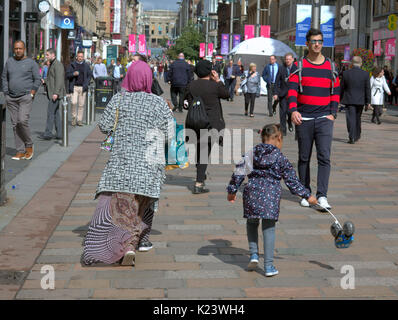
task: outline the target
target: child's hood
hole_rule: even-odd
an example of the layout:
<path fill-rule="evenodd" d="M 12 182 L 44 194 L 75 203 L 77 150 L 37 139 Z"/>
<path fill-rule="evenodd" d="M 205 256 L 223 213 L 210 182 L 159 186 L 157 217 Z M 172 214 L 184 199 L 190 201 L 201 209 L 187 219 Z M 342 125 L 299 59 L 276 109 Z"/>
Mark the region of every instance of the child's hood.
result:
<path fill-rule="evenodd" d="M 261 143 L 254 147 L 253 152 L 253 168 L 256 169 L 266 169 L 271 167 L 276 163 L 278 158 L 280 154 L 280 150 L 275 146 L 270 144 Z"/>

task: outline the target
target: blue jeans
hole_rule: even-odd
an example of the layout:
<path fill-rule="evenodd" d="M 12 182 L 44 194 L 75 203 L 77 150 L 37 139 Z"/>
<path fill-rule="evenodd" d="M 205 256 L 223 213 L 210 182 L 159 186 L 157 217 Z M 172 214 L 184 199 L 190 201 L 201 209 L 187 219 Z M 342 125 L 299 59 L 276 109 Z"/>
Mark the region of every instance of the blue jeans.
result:
<path fill-rule="evenodd" d="M 264 247 L 264 267 L 269 267 L 273 265 L 275 238 L 275 220 L 262 219 L 262 224 Z M 258 243 L 258 233 L 259 219 L 247 219 L 247 225 L 246 223 L 247 230 L 247 234 L 249 245 L 249 249 L 251 254 L 259 254 Z"/>

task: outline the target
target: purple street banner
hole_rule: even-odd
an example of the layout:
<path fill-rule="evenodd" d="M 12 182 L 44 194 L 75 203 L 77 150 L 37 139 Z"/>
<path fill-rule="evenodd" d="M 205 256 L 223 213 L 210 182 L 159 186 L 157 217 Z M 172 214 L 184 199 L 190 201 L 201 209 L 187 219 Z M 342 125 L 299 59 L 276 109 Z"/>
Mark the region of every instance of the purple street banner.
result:
<path fill-rule="evenodd" d="M 344 60 L 349 61 L 350 59 L 350 46 L 345 46 L 344 51 Z"/>
<path fill-rule="evenodd" d="M 229 34 L 222 34 L 221 39 L 221 55 L 227 55 L 229 52 Z"/>
<path fill-rule="evenodd" d="M 240 34 L 234 34 L 233 37 L 233 46 L 231 47 L 235 48 L 238 45 L 240 44 L 241 38 Z"/>

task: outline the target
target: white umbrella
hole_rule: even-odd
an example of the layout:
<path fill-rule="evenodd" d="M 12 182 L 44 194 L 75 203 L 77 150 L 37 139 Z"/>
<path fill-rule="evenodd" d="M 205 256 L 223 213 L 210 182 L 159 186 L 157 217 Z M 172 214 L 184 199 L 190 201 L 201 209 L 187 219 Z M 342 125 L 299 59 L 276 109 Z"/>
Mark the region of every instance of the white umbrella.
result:
<path fill-rule="evenodd" d="M 269 56 L 273 55 L 278 56 L 283 56 L 287 53 L 292 53 L 296 59 L 297 57 L 296 53 L 288 46 L 284 43 L 278 40 L 274 39 L 261 37 L 256 37 L 258 38 L 253 38 L 242 42 L 230 51 L 229 55 L 241 54 L 256 55 Z"/>

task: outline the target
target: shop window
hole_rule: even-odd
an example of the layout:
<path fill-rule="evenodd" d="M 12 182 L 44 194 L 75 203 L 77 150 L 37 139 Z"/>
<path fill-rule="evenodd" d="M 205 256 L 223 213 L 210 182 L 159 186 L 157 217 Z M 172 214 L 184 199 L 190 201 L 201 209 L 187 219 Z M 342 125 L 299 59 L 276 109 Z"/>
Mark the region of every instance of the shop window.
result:
<path fill-rule="evenodd" d="M 381 10 L 380 14 L 385 14 L 390 12 L 390 1 L 388 0 L 381 0 Z"/>

